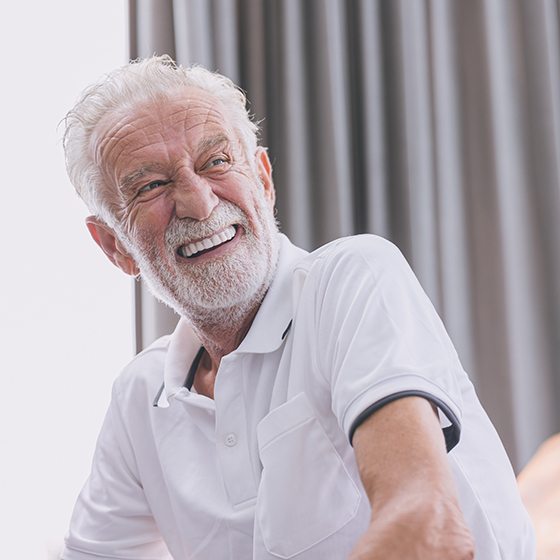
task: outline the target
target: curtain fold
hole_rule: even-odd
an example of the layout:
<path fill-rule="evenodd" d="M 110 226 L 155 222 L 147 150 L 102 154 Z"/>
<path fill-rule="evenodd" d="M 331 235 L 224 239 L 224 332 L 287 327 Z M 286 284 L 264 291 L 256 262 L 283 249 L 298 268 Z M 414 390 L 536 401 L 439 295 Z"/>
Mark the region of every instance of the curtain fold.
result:
<path fill-rule="evenodd" d="M 350 59 L 350 81 L 355 85 L 352 89 L 352 117 L 354 164 L 355 219 L 358 231 L 374 231 L 385 237 L 390 236 L 389 225 L 389 199 L 387 175 L 387 151 L 385 133 L 385 92 L 383 88 L 384 64 L 380 7 L 379 3 L 365 0 L 349 4 L 350 49 L 354 54 Z"/>
<path fill-rule="evenodd" d="M 472 0 L 468 2 L 387 0 L 276 0 L 131 0 L 131 58 L 166 52 L 183 64 L 200 64 L 226 74 L 248 92 L 250 109 L 261 122 L 262 144 L 269 147 L 278 195 L 278 219 L 293 241 L 309 250 L 342 235 L 370 232 L 389 238 L 401 248 L 444 321 L 461 358 L 517 469 L 524 465 L 541 441 L 560 429 L 560 247 L 560 8 L 557 0 Z M 150 298 L 142 284 L 137 285 L 138 349 L 171 329 L 177 317 Z"/>

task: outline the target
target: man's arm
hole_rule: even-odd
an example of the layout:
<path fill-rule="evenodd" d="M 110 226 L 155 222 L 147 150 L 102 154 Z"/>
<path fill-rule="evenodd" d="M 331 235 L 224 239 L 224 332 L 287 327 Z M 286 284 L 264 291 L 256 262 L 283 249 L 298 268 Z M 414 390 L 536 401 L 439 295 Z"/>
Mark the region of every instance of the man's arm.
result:
<path fill-rule="evenodd" d="M 353 551 L 350 560 L 432 560 L 438 558 L 449 560 L 469 560 L 475 557 L 473 539 L 460 510 L 451 471 L 448 463 L 442 430 L 430 402 L 420 397 L 407 397 L 392 402 L 377 411 L 355 430 L 353 443 L 361 478 L 372 507 L 370 526 Z"/>

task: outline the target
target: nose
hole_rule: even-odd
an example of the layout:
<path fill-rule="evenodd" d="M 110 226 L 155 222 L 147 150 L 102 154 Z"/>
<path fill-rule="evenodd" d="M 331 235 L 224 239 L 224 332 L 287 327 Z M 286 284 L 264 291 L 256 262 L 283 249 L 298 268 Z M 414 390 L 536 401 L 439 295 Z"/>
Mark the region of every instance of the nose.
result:
<path fill-rule="evenodd" d="M 208 218 L 219 203 L 219 198 L 214 192 L 211 184 L 205 179 L 195 175 L 194 177 L 184 178 L 177 182 L 174 194 L 175 212 L 178 218 L 190 218 L 201 221 Z"/>

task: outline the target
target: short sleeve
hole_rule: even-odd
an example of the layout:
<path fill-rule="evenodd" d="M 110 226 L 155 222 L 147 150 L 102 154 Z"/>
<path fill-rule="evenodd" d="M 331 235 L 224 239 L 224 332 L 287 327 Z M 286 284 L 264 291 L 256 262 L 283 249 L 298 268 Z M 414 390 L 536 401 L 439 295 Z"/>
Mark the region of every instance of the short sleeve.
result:
<path fill-rule="evenodd" d="M 113 397 L 101 430 L 94 455 L 91 473 L 80 494 L 74 509 L 62 556 L 62 560 L 98 560 L 102 559 L 167 560 L 172 559 L 157 529 L 136 472 L 133 453 L 124 430 L 118 405 L 118 399 L 114 388 Z"/>
<path fill-rule="evenodd" d="M 343 240 L 323 256 L 321 264 L 310 276 L 317 275 L 316 325 L 319 369 L 331 387 L 333 411 L 350 440 L 356 427 L 375 410 L 397 398 L 413 395 L 423 396 L 437 405 L 448 451 L 458 442 L 460 433 L 461 401 L 459 377 L 465 375 L 454 348 L 438 315 L 400 251 L 391 243 L 377 236 L 363 235 Z"/>

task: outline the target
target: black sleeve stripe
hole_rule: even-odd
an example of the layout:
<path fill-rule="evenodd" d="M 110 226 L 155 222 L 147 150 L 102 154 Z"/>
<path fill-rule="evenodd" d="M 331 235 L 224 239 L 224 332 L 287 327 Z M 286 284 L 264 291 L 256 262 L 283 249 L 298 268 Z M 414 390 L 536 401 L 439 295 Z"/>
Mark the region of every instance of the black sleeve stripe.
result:
<path fill-rule="evenodd" d="M 451 423 L 451 425 L 443 429 L 447 452 L 451 451 L 459 442 L 461 429 L 459 420 L 447 404 L 427 392 L 414 390 L 407 390 L 398 392 L 383 398 L 368 407 L 358 415 L 350 428 L 349 435 L 349 439 L 351 446 L 355 431 L 361 424 L 375 412 L 387 404 L 404 397 L 413 396 L 419 396 L 428 400 L 438 407 L 444 413 Z"/>

